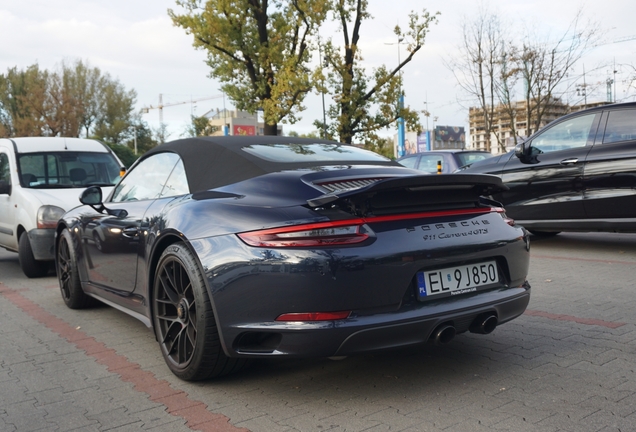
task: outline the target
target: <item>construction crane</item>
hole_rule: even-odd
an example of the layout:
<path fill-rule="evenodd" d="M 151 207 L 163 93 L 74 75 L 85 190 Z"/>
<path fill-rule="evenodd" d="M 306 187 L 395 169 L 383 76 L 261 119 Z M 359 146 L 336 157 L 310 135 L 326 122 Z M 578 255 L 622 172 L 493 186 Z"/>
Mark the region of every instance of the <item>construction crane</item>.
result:
<path fill-rule="evenodd" d="M 152 109 L 159 109 L 159 116 L 160 124 L 163 124 L 163 108 L 173 106 L 180 105 L 202 101 L 220 98 L 226 96 L 223 94 L 201 98 L 193 99 L 186 101 L 175 102 L 169 103 L 164 104 L 162 100 L 162 94 L 159 94 L 159 103 L 155 106 L 151 105 L 142 108 L 141 113 L 148 113 Z"/>

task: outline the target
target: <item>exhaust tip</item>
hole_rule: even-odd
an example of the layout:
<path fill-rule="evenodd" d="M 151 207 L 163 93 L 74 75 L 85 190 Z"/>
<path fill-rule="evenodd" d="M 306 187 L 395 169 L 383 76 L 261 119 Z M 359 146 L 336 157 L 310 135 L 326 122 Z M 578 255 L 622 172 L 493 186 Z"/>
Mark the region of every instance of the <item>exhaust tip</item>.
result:
<path fill-rule="evenodd" d="M 479 316 L 474 320 L 469 329 L 473 333 L 486 334 L 490 334 L 497 326 L 498 322 L 497 315 L 490 313 L 488 314 L 484 314 Z"/>
<path fill-rule="evenodd" d="M 433 340 L 436 345 L 443 345 L 448 343 L 455 337 L 456 333 L 456 329 L 452 325 L 446 324 L 441 324 L 433 333 Z"/>

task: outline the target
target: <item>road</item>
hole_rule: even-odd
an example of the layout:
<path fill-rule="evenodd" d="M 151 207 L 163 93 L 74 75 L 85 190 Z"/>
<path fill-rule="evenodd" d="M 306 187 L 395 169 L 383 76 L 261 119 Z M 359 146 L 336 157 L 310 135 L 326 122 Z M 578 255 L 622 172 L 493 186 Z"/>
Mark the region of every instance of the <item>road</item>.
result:
<path fill-rule="evenodd" d="M 636 270 L 636 234 L 564 234 L 532 242 L 530 280 L 533 294 L 526 314 L 486 335 L 462 334 L 443 347 L 427 346 L 333 361 L 328 359 L 260 361 L 239 375 L 202 383 L 186 383 L 173 376 L 165 365 L 151 331 L 141 323 L 107 306 L 81 311 L 67 309 L 60 296 L 55 276 L 32 280 L 21 275 L 16 254 L 0 250 L 0 431 L 240 431 L 577 431 L 636 431 Z"/>

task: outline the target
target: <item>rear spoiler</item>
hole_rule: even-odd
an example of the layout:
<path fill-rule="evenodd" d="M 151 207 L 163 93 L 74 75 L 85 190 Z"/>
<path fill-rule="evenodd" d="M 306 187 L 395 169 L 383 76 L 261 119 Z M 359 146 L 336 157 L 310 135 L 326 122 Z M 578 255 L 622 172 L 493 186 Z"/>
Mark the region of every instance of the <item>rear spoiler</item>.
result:
<path fill-rule="evenodd" d="M 307 204 L 312 208 L 321 207 L 342 199 L 353 199 L 383 195 L 394 193 L 402 194 L 406 192 L 415 193 L 422 193 L 427 195 L 440 194 L 448 196 L 451 201 L 453 200 L 450 196 L 459 193 L 465 197 L 472 196 L 477 202 L 480 196 L 486 196 L 507 190 L 500 177 L 494 175 L 480 174 L 444 174 L 442 175 L 423 175 L 394 178 L 378 181 L 370 185 L 353 190 L 333 192 L 308 200 Z M 443 196 L 434 200 L 439 202 L 443 201 Z"/>

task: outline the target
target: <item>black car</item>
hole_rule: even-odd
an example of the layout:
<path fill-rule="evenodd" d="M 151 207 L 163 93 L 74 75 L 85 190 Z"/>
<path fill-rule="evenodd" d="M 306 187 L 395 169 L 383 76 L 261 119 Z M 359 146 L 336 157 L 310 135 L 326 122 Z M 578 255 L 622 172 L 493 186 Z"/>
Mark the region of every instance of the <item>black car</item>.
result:
<path fill-rule="evenodd" d="M 493 195 L 494 199 L 503 203 L 509 216 L 532 232 L 539 235 L 552 235 L 562 231 L 591 231 L 636 232 L 636 102 L 603 106 L 577 112 L 561 117 L 516 146 L 515 150 L 501 156 L 475 163 L 461 173 L 488 173 L 500 176 L 508 189 Z"/>
<path fill-rule="evenodd" d="M 431 174 L 436 173 L 451 174 L 464 167 L 479 161 L 495 156 L 491 152 L 476 150 L 437 150 L 411 154 L 398 159 L 399 163 L 408 168 L 411 168 Z"/>
<path fill-rule="evenodd" d="M 444 344 L 461 332 L 490 333 L 497 326 L 524 313 L 531 293 L 526 279 L 529 261 L 529 234 L 508 218 L 502 209 L 484 197 L 505 189 L 498 177 L 481 175 L 422 175 L 374 153 L 328 141 L 280 137 L 207 137 L 181 140 L 160 145 L 140 158 L 105 200 L 99 187 L 86 188 L 80 199 L 84 205 L 67 212 L 58 224 L 56 247 L 58 277 L 64 302 L 71 308 L 87 307 L 96 299 L 128 313 L 153 328 L 168 366 L 181 379 L 194 380 L 220 376 L 240 369 L 247 359 L 269 357 L 341 356 L 432 341 Z"/>

